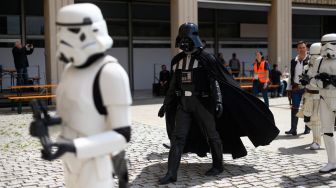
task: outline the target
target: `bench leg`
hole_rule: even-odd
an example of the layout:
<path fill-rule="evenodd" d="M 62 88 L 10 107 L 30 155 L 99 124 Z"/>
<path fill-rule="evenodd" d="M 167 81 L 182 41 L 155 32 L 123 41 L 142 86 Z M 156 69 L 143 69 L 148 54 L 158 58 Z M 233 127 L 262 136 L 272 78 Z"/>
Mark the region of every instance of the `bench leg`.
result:
<path fill-rule="evenodd" d="M 14 103 L 15 103 L 14 100 L 11 100 L 11 111 L 14 111 L 15 110 Z"/>
<path fill-rule="evenodd" d="M 22 100 L 18 100 L 18 107 L 17 111 L 18 109 L 18 114 L 21 114 L 22 112 Z"/>

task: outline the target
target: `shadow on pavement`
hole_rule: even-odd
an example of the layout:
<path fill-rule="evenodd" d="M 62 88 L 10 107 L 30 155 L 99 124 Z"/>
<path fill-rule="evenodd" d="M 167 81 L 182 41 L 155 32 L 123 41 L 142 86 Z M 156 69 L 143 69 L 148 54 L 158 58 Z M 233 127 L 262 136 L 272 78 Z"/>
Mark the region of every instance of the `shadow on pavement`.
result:
<path fill-rule="evenodd" d="M 310 144 L 305 144 L 307 145 L 295 146 L 297 147 L 285 148 L 281 147 L 277 150 L 281 153 L 284 154 L 294 155 L 309 154 L 315 154 L 318 152 L 315 150 L 310 150 L 309 148 Z M 323 149 L 318 149 L 321 150 L 325 150 Z"/>
<path fill-rule="evenodd" d="M 323 174 L 318 172 L 318 169 L 315 170 L 317 171 L 315 171 L 310 174 L 300 175 L 294 178 L 287 176 L 282 176 L 281 179 L 283 180 L 280 185 L 280 187 L 292 187 L 301 186 L 299 185 L 306 187 L 315 187 L 322 186 L 329 187 L 328 184 L 333 183 L 334 183 L 336 178 L 336 174 Z"/>
<path fill-rule="evenodd" d="M 132 104 L 133 106 L 142 105 L 160 104 L 164 104 L 163 103 L 164 98 L 162 97 L 159 97 L 155 98 L 151 98 L 139 99 L 135 99 L 133 100 L 133 104 Z"/>
<path fill-rule="evenodd" d="M 302 139 L 304 138 L 299 136 L 303 135 L 305 134 L 299 134 L 295 136 L 291 135 L 278 135 L 276 138 L 276 140 L 280 140 L 283 139 L 287 140 L 296 139 Z"/>
<path fill-rule="evenodd" d="M 168 158 L 169 150 L 168 148 L 167 151 L 168 152 L 161 153 L 153 152 L 148 154 L 146 157 L 147 160 L 160 160 L 166 158 Z"/>
<path fill-rule="evenodd" d="M 169 149 L 167 149 L 167 152 L 161 153 L 154 152 L 147 154 L 146 159 L 149 160 L 158 160 L 167 159 L 169 154 Z M 189 157 L 187 156 L 191 153 L 184 153 L 186 154 L 182 154 L 182 159 L 185 155 L 185 157 Z"/>
<path fill-rule="evenodd" d="M 244 166 L 240 165 L 226 164 L 224 162 L 224 172 L 218 176 L 214 176 L 210 177 L 203 174 L 213 165 L 210 163 L 181 163 L 178 173 L 178 177 L 177 182 L 167 185 L 176 187 L 189 187 L 204 184 L 208 182 L 220 181 L 223 179 L 230 178 L 236 176 L 241 176 L 247 174 L 259 173 L 254 167 L 245 165 Z M 135 186 L 137 185 L 146 187 L 150 187 L 154 186 L 155 187 L 159 186 L 158 182 L 159 178 L 165 176 L 167 168 L 167 163 L 156 163 L 156 164 L 148 166 L 142 169 L 141 173 L 135 178 L 133 182 L 131 182 L 131 186 Z"/>

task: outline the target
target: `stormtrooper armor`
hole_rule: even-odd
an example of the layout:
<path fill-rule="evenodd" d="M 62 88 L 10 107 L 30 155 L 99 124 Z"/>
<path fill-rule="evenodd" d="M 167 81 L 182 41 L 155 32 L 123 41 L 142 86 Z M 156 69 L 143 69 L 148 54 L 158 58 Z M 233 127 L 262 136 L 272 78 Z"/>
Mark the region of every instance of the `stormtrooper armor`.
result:
<path fill-rule="evenodd" d="M 83 66 L 89 57 L 95 54 L 105 52 L 108 48 L 112 47 L 113 41 L 111 37 L 108 34 L 106 23 L 101 13 L 100 9 L 96 6 L 89 4 L 84 3 L 63 7 L 59 12 L 57 18 L 58 31 L 57 36 L 57 55 L 62 61 L 67 63 L 71 62 L 78 67 Z"/>
<path fill-rule="evenodd" d="M 336 104 L 336 64 L 336 34 L 327 34 L 322 37 L 321 42 L 322 45 L 321 50 L 321 54 L 323 58 L 320 62 L 317 70 L 317 74 L 315 77 L 321 98 L 320 103 L 320 114 L 323 136 L 327 152 L 328 158 L 328 163 L 319 171 L 322 173 L 327 173 L 336 170 L 336 149 L 334 131 L 335 118 Z"/>
<path fill-rule="evenodd" d="M 311 150 L 319 149 L 321 144 L 321 136 L 319 114 L 319 98 L 320 100 L 319 90 L 315 83 L 311 83 L 311 85 L 309 80 L 311 80 L 316 74 L 317 68 L 319 63 L 318 62 L 320 61 L 321 43 L 315 43 L 311 45 L 310 50 L 310 55 L 309 64 L 304 67 L 305 71 L 304 70 L 304 74 L 306 74 L 308 79 L 307 84 L 305 87 L 305 92 L 303 96 L 303 106 L 302 111 L 304 119 L 304 120 L 307 126 L 312 129 L 313 133 L 313 142 L 310 147 Z"/>
<path fill-rule="evenodd" d="M 92 4 L 83 3 L 66 6 L 60 9 L 57 18 L 58 33 L 57 38 L 57 54 L 61 62 L 68 63 L 65 68 L 60 82 L 57 89 L 57 113 L 62 118 L 61 131 L 59 141 L 72 141 L 76 150 L 76 153 L 66 152 L 61 158 L 64 164 L 66 186 L 73 188 L 89 188 L 96 187 L 105 188 L 114 186 L 114 181 L 112 176 L 113 168 L 111 157 L 118 155 L 121 151 L 125 150 L 130 139 L 130 110 L 131 98 L 129 86 L 129 82 L 127 74 L 115 58 L 103 54 L 106 50 L 112 46 L 112 39 L 108 34 L 106 24 L 98 7 Z M 106 111 L 101 112 L 99 107 L 103 107 Z"/>

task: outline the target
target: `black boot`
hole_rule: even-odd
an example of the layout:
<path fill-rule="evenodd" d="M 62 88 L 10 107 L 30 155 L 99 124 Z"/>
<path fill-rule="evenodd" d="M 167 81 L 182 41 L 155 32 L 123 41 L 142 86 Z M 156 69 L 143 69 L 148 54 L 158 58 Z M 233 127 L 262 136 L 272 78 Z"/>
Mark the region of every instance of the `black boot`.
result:
<path fill-rule="evenodd" d="M 309 134 L 311 129 L 306 125 L 305 124 L 305 129 L 303 133 L 304 134 Z"/>
<path fill-rule="evenodd" d="M 210 145 L 212 157 L 213 164 L 212 168 L 208 170 L 205 174 L 207 176 L 215 176 L 223 172 L 223 158 L 222 143 L 219 141 L 215 141 L 217 142 L 211 142 Z"/>
<path fill-rule="evenodd" d="M 295 115 L 298 113 L 298 109 L 292 109 L 291 112 L 291 128 L 290 130 L 285 132 L 285 134 L 292 134 L 293 136 L 297 135 L 297 129 L 298 117 Z"/>
<path fill-rule="evenodd" d="M 171 147 L 169 154 L 168 161 L 168 169 L 167 174 L 163 177 L 159 179 L 159 184 L 163 185 L 166 184 L 174 182 L 178 181 L 177 180 L 177 173 L 179 166 L 181 158 L 182 152 L 182 147 L 178 146 L 175 144 L 174 143 Z"/>

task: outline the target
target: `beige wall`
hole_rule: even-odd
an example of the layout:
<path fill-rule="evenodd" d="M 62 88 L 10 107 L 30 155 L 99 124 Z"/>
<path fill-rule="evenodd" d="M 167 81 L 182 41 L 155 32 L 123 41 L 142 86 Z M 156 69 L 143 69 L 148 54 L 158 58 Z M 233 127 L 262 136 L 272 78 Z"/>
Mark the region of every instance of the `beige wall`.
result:
<path fill-rule="evenodd" d="M 44 12 L 45 24 L 44 22 L 45 28 L 45 51 L 46 73 L 46 82 L 47 84 L 54 83 L 58 83 L 60 79 L 61 73 L 63 69 L 63 65 L 56 60 L 56 24 L 55 26 L 56 21 L 57 11 L 62 7 L 66 5 L 73 4 L 75 0 L 44 0 Z"/>
<path fill-rule="evenodd" d="M 336 5 L 336 0 L 292 0 L 293 3 L 304 4 L 311 4 L 328 5 Z M 270 2 L 273 0 L 241 0 L 239 1 L 254 2 Z M 278 0 L 280 1 L 282 0 Z"/>
<path fill-rule="evenodd" d="M 293 0 L 293 3 L 298 3 L 309 4 L 313 4 L 328 5 L 336 5 L 336 0 Z"/>
<path fill-rule="evenodd" d="M 269 33 L 268 42 L 269 56 L 269 60 L 271 64 L 278 63 L 280 70 L 284 70 L 285 65 L 287 65 L 291 58 L 292 51 L 292 4 L 291 0 L 272 0 L 272 4 L 270 10 L 268 14 L 268 21 Z"/>
<path fill-rule="evenodd" d="M 197 0 L 172 0 L 170 1 L 171 5 L 171 46 L 172 56 L 178 54 L 179 50 L 175 48 L 175 40 L 178 33 L 178 29 L 180 25 L 186 22 L 191 22 L 197 24 L 198 22 L 198 9 Z"/>

